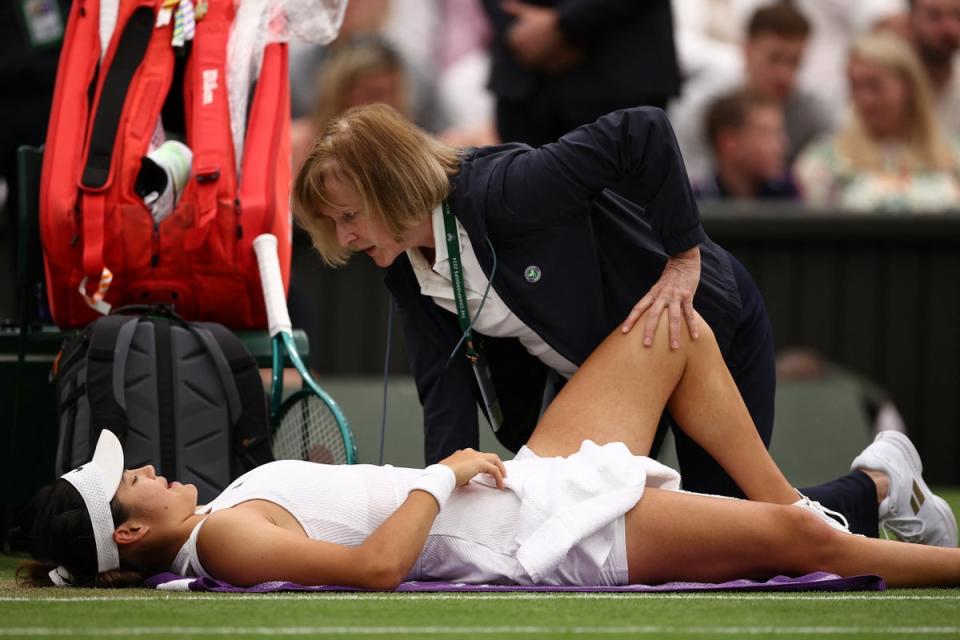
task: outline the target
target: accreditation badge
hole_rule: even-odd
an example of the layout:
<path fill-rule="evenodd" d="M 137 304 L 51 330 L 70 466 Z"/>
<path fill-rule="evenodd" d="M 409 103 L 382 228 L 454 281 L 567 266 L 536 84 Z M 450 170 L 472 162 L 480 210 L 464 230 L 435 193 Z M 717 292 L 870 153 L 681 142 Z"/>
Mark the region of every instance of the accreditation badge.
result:
<path fill-rule="evenodd" d="M 29 46 L 34 49 L 43 49 L 59 44 L 62 39 L 64 31 L 64 21 L 57 0 L 13 0 L 18 3 Z"/>
<path fill-rule="evenodd" d="M 493 384 L 488 362 L 482 349 L 481 348 L 477 359 L 471 364 L 480 389 L 488 420 L 494 432 L 498 432 L 503 422 L 503 416 L 499 401 Z"/>

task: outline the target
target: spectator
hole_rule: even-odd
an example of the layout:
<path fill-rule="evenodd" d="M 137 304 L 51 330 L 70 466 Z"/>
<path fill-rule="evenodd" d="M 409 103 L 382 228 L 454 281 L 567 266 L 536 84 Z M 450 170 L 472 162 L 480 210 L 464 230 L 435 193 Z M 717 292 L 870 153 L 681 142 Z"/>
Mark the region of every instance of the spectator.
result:
<path fill-rule="evenodd" d="M 810 147 L 798 160 L 794 173 L 801 191 L 807 203 L 823 206 L 836 206 L 863 211 L 878 210 L 937 210 L 956 207 L 960 201 L 960 153 L 956 144 L 942 136 L 934 112 L 931 90 L 919 59 L 902 39 L 889 33 L 866 35 L 854 44 L 847 67 L 853 108 L 849 123 L 837 134 Z"/>
<path fill-rule="evenodd" d="M 905 0 L 810 0 L 796 0 L 796 4 L 811 23 L 811 35 L 797 79 L 797 85 L 818 97 L 830 118 L 830 130 L 835 130 L 843 124 L 844 111 L 848 100 L 846 79 L 840 71 L 845 65 L 850 47 L 855 38 L 879 24 L 902 14 L 905 4 Z"/>
<path fill-rule="evenodd" d="M 315 80 L 318 69 L 327 55 L 345 42 L 349 42 L 357 34 L 380 33 L 384 30 L 387 19 L 390 13 L 390 0 L 357 0 L 347 4 L 337 38 L 327 46 L 292 42 L 290 48 L 291 106 L 293 119 L 309 117 L 315 104 L 317 87 Z"/>
<path fill-rule="evenodd" d="M 922 63 L 934 92 L 937 110 L 942 126 L 953 135 L 960 135 L 960 66 L 957 62 L 960 45 L 960 0 L 910 0 L 908 30 L 911 42 Z"/>
<path fill-rule="evenodd" d="M 499 143 L 495 123 L 493 95 L 487 87 L 491 65 L 490 44 L 492 29 L 480 0 L 445 0 L 440 6 L 440 19 L 444 27 L 438 34 L 436 52 L 438 72 L 437 80 L 440 97 L 450 117 L 452 127 L 438 135 L 442 141 L 453 146 L 483 146 Z"/>
<path fill-rule="evenodd" d="M 410 77 L 411 116 L 419 126 L 433 133 L 441 131 L 449 126 L 449 119 L 439 99 L 433 70 L 425 60 L 429 60 L 422 51 L 422 47 L 413 47 L 411 20 L 414 24 L 429 23 L 422 27 L 429 34 L 433 3 L 405 0 L 351 0 L 346 7 L 343 22 L 336 40 L 326 46 L 296 44 L 291 47 L 290 64 L 292 114 L 295 120 L 310 117 L 318 98 L 315 78 L 326 57 L 358 35 L 379 34 L 398 51 Z"/>
<path fill-rule="evenodd" d="M 743 73 L 708 75 L 686 90 L 682 99 L 672 105 L 670 115 L 678 134 L 688 173 L 695 184 L 708 180 L 710 174 L 709 147 L 704 125 L 704 112 L 715 97 L 742 86 L 777 102 L 783 110 L 788 143 L 787 157 L 791 162 L 803 145 L 830 128 L 829 115 L 815 95 L 797 87 L 795 82 L 810 33 L 810 23 L 790 2 L 777 2 L 757 9 L 752 15 L 747 25 L 747 39 L 743 48 Z"/>
<path fill-rule="evenodd" d="M 325 58 L 316 75 L 317 97 L 312 108 L 312 117 L 298 119 L 292 126 L 292 149 L 294 166 L 299 167 L 304 158 L 315 135 L 322 132 L 329 121 L 353 106 L 378 102 L 387 104 L 406 116 L 410 118 L 411 106 L 408 72 L 397 50 L 381 37 L 371 34 L 354 37 L 329 53 Z"/>
<path fill-rule="evenodd" d="M 494 29 L 490 86 L 496 98 L 496 124 L 501 139 L 522 142 L 535 146 L 555 141 L 570 130 L 615 110 L 642 105 L 665 108 L 667 100 L 679 92 L 680 79 L 673 37 L 673 24 L 670 0 L 537 0 L 535 4 L 513 0 L 483 0 Z"/>
<path fill-rule="evenodd" d="M 672 5 L 675 27 L 675 36 L 680 67 L 684 81 L 683 94 L 686 94 L 691 84 L 696 84 L 708 76 L 742 74 L 742 49 L 746 23 L 752 12 L 766 0 L 673 0 Z"/>
<path fill-rule="evenodd" d="M 777 101 L 747 89 L 742 89 L 719 98 L 712 103 L 706 117 L 706 128 L 713 153 L 714 163 L 713 178 L 696 186 L 697 197 L 725 199 L 792 199 L 798 195 L 794 184 L 785 171 L 785 156 L 787 145 L 782 109 Z"/>
<path fill-rule="evenodd" d="M 831 128 L 837 128 L 841 123 L 843 108 L 847 101 L 845 77 L 835 72 L 845 64 L 850 45 L 853 39 L 879 22 L 893 16 L 903 18 L 906 0 L 792 0 L 794 4 L 811 23 L 811 33 L 798 75 L 797 84 L 818 97 L 826 107 L 825 111 L 830 115 Z M 694 87 L 708 78 L 736 74 L 742 79 L 742 59 L 743 35 L 750 16 L 758 7 L 769 5 L 771 0 L 673 0 L 674 17 L 677 25 L 677 45 L 685 88 Z"/>

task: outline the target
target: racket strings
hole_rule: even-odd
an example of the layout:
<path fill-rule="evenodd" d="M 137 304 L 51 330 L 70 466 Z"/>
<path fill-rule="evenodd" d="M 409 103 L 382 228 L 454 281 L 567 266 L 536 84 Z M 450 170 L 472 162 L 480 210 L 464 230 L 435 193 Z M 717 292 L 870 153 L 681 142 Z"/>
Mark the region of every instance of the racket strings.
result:
<path fill-rule="evenodd" d="M 347 451 L 336 415 L 320 397 L 312 394 L 305 394 L 282 408 L 279 423 L 273 437 L 272 448 L 275 459 L 295 459 L 328 464 L 343 464 L 347 462 Z"/>

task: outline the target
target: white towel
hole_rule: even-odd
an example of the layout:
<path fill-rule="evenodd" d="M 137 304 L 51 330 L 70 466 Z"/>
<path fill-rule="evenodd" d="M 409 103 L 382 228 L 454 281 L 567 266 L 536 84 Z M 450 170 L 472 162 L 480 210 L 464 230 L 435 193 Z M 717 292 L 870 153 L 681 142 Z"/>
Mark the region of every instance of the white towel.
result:
<path fill-rule="evenodd" d="M 541 458 L 525 447 L 507 465 L 506 487 L 518 495 L 522 503 L 516 539 L 519 546 L 516 558 L 532 583 L 537 583 L 558 567 L 573 546 L 578 545 L 599 567 L 606 560 L 614 543 L 613 528 L 607 528 L 602 535 L 595 535 L 628 511 L 640 500 L 645 486 L 675 490 L 679 489 L 680 477 L 677 472 L 647 457 L 633 456 L 622 442 L 600 446 L 586 439 L 579 451 L 566 458 Z M 472 481 L 493 486 L 493 479 L 481 474 Z"/>

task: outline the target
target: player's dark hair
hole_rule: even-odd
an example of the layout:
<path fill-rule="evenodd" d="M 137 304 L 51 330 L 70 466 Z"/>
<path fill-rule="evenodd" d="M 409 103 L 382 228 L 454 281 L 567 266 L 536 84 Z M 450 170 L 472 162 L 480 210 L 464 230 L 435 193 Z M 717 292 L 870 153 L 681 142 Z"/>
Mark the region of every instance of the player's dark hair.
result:
<path fill-rule="evenodd" d="M 21 521 L 20 528 L 28 543 L 30 552 L 36 560 L 23 562 L 17 569 L 16 580 L 21 586 L 40 587 L 54 585 L 48 574 L 55 567 L 63 565 L 76 579 L 76 586 L 97 587 L 124 587 L 142 584 L 144 577 L 140 573 L 124 567 L 103 573 L 97 573 L 97 558 L 93 527 L 88 510 L 78 490 L 66 480 L 60 479 L 42 488 L 29 503 Z M 114 523 L 124 523 L 130 517 L 128 512 L 115 497 L 110 505 Z"/>

